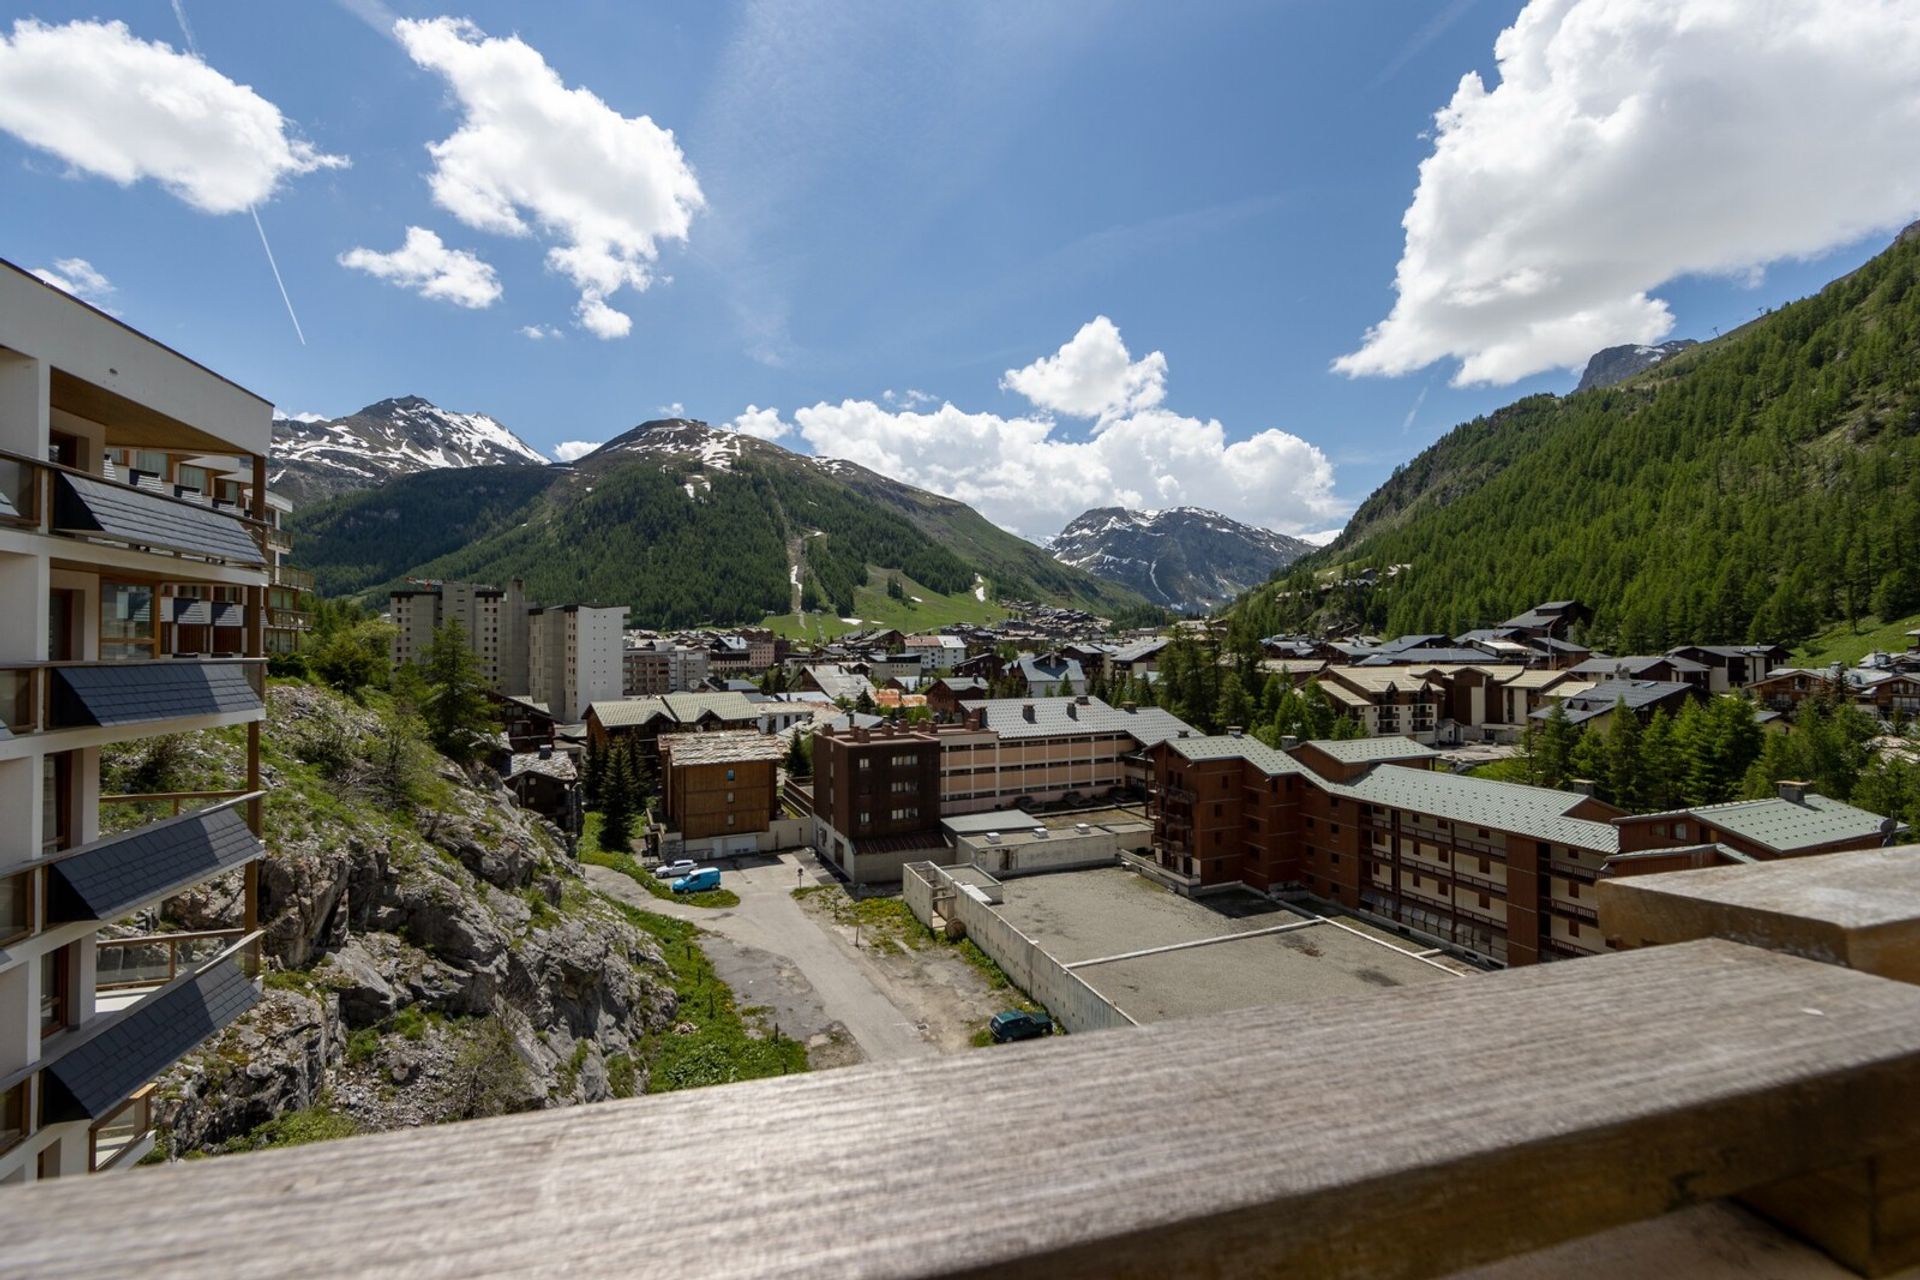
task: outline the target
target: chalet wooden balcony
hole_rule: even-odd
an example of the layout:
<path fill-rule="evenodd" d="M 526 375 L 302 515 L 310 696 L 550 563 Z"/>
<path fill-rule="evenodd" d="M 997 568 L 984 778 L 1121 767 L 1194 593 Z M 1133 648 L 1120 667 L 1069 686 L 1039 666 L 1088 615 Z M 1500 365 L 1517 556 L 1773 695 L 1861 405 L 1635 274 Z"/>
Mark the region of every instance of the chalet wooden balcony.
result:
<path fill-rule="evenodd" d="M 830 1276 L 1429 1276 L 1533 1250 L 1725 1196 L 1757 1196 L 1797 1178 L 1911 1150 L 1920 1142 L 1920 987 L 1711 939 L 1401 991 L 1084 1035 L 937 1061 L 883 1064 L 188 1163 L 142 1173 L 137 1195 L 112 1180 L 74 1180 L 0 1192 L 0 1227 L 10 1271 L 42 1277 L 195 1276 Z M 991 1124 L 956 1123 L 956 1109 L 992 1097 Z M 1601 1264 L 1579 1275 L 1639 1274 Z"/>

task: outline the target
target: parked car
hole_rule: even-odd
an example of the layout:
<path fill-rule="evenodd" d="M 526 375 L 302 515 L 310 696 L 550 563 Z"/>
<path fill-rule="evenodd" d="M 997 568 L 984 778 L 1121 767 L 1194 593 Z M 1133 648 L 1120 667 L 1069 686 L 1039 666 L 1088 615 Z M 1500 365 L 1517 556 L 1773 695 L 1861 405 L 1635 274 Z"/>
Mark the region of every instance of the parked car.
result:
<path fill-rule="evenodd" d="M 1050 1016 L 1045 1013 L 1031 1013 L 1019 1010 L 1009 1010 L 994 1015 L 989 1021 L 989 1032 L 994 1042 L 1002 1043 L 1046 1036 L 1052 1033 L 1053 1025 Z"/>
<path fill-rule="evenodd" d="M 664 863 L 655 870 L 654 874 L 659 878 L 676 879 L 689 875 L 697 869 L 697 865 L 693 860 L 684 858 L 675 861 Z"/>
<path fill-rule="evenodd" d="M 720 888 L 721 883 L 721 870 L 716 867 L 702 867 L 693 870 L 672 882 L 671 888 L 674 893 L 690 893 Z"/>

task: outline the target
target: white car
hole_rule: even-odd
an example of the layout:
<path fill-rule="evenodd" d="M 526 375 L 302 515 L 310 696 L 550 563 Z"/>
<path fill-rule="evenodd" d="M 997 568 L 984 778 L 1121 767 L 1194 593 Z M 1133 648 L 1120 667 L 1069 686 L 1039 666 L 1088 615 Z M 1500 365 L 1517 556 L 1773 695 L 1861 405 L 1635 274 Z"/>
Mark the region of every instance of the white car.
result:
<path fill-rule="evenodd" d="M 664 863 L 656 869 L 654 873 L 658 878 L 675 879 L 688 875 L 697 869 L 697 863 L 690 859 L 680 859 L 675 861 Z"/>

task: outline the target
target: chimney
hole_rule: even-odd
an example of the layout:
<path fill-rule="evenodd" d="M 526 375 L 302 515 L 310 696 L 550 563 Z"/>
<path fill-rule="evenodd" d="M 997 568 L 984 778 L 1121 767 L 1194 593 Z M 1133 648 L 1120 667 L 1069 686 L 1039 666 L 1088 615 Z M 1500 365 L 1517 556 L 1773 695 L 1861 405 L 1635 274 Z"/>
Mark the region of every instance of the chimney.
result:
<path fill-rule="evenodd" d="M 1076 721 L 1078 720 L 1078 708 L 1081 702 L 1069 702 L 1066 707 L 1066 712 L 1069 718 Z"/>
<path fill-rule="evenodd" d="M 1082 694 L 1076 696 L 1075 703 L 1080 706 L 1090 706 L 1090 696 Z"/>
<path fill-rule="evenodd" d="M 1138 709 L 1136 701 L 1123 701 L 1121 708 L 1125 713 L 1132 714 L 1136 713 Z"/>
<path fill-rule="evenodd" d="M 1567 780 L 1567 789 L 1576 793 L 1590 797 L 1594 796 L 1596 791 L 1596 782 L 1591 779 L 1576 779 Z"/>
<path fill-rule="evenodd" d="M 1180 739 L 1187 739 L 1190 735 L 1189 730 L 1185 729 L 1182 729 L 1177 732 L 1177 737 Z"/>
<path fill-rule="evenodd" d="M 1243 727 L 1238 725 L 1229 725 L 1226 731 L 1228 736 L 1234 738 L 1239 738 L 1243 736 Z"/>
<path fill-rule="evenodd" d="M 544 744 L 538 747 L 537 757 L 541 760 L 550 760 L 552 757 L 552 748 L 551 744 Z"/>
<path fill-rule="evenodd" d="M 1800 805 L 1804 804 L 1809 787 L 1808 783 L 1804 781 L 1780 780 L 1776 785 L 1778 797 L 1793 804 Z"/>
<path fill-rule="evenodd" d="M 1024 720 L 1030 723 L 1036 722 L 1036 718 L 1034 705 L 1030 702 L 1023 704 L 1022 713 Z"/>
<path fill-rule="evenodd" d="M 1282 750 L 1290 752 L 1300 745 L 1300 740 L 1298 736 L 1289 734 L 1282 736 L 1280 744 Z"/>

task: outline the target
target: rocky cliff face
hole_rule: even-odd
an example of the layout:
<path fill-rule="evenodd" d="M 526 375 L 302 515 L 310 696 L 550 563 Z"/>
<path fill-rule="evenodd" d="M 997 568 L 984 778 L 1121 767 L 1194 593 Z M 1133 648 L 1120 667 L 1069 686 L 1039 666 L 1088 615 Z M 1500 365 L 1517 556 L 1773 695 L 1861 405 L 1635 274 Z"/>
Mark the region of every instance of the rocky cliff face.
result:
<path fill-rule="evenodd" d="M 506 791 L 425 752 L 414 759 L 413 803 L 395 803 L 392 778 L 370 764 L 393 729 L 381 716 L 319 687 L 292 685 L 272 688 L 265 756 L 271 770 L 262 918 L 270 967 L 265 1000 L 169 1074 L 157 1090 L 157 1114 L 174 1154 L 233 1148 L 278 1116 L 320 1107 L 344 1129 L 374 1130 L 600 1099 L 645 1090 L 645 1070 L 633 1052 L 642 1037 L 673 1032 L 677 1000 L 658 943 L 586 888 L 549 828 L 517 808 Z M 238 900 L 229 886 L 166 905 L 168 918 L 206 928 L 238 920 Z M 219 766 L 235 742 L 218 738 L 196 744 L 201 766 Z"/>
<path fill-rule="evenodd" d="M 1699 344 L 1693 339 L 1679 339 L 1655 345 L 1631 344 L 1603 349 L 1591 357 L 1576 388 L 1576 393 L 1612 385 L 1647 369 L 1678 353 Z"/>

